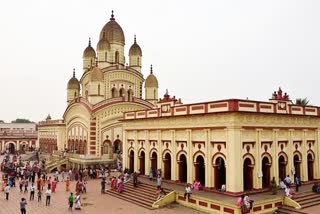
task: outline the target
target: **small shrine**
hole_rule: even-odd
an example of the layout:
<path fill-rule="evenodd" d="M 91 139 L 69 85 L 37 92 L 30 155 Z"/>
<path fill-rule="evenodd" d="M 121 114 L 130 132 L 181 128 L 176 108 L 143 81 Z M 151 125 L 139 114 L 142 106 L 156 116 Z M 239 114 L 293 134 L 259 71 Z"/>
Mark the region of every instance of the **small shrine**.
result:
<path fill-rule="evenodd" d="M 285 92 L 284 95 L 282 90 L 281 87 L 279 87 L 278 91 L 274 91 L 274 94 L 273 92 L 271 100 L 277 100 L 286 101 L 290 101 L 289 95 Z"/>

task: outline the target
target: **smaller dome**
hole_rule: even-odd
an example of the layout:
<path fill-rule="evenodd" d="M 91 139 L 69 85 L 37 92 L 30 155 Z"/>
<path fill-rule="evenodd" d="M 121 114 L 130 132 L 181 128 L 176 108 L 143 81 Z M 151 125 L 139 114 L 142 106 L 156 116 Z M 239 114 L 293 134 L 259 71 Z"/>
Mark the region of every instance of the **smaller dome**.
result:
<path fill-rule="evenodd" d="M 103 81 L 104 77 L 104 75 L 101 69 L 96 66 L 92 69 L 91 74 L 91 80 L 102 81 Z"/>
<path fill-rule="evenodd" d="M 136 55 L 142 56 L 142 51 L 140 47 L 136 42 L 136 35 L 134 38 L 134 43 L 129 50 L 129 56 Z"/>
<path fill-rule="evenodd" d="M 100 39 L 97 45 L 97 51 L 103 51 L 110 50 L 110 44 L 108 40 L 104 37 Z"/>
<path fill-rule="evenodd" d="M 48 116 L 46 118 L 47 121 L 52 119 L 49 113 Z"/>
<path fill-rule="evenodd" d="M 152 69 L 152 65 L 151 64 L 151 69 L 149 70 L 151 70 L 150 74 L 146 79 L 145 83 L 145 87 L 154 87 L 158 88 L 158 81 L 156 77 L 153 73 Z"/>
<path fill-rule="evenodd" d="M 91 40 L 89 37 L 89 42 L 88 47 L 84 50 L 83 54 L 83 58 L 94 58 L 96 57 L 96 53 L 94 49 L 92 48 L 91 44 Z"/>
<path fill-rule="evenodd" d="M 78 80 L 75 76 L 75 69 L 73 72 L 73 76 L 68 82 L 67 89 L 70 90 L 68 89 L 73 89 L 80 90 L 80 85 Z"/>

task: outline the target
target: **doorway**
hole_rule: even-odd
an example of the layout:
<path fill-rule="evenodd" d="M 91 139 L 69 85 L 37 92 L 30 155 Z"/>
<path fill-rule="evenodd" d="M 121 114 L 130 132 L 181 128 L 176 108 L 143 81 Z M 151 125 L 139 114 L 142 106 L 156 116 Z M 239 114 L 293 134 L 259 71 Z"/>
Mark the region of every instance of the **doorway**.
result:
<path fill-rule="evenodd" d="M 268 157 L 264 157 L 262 160 L 262 175 L 263 173 L 262 182 L 262 187 L 265 188 L 269 188 L 270 186 L 270 169 L 271 163 L 270 165 L 269 159 Z"/>
<path fill-rule="evenodd" d="M 199 181 L 204 188 L 205 185 L 205 165 L 204 158 L 200 155 L 196 158 L 195 169 L 195 180 Z"/>
<path fill-rule="evenodd" d="M 140 173 L 143 175 L 145 175 L 145 152 L 143 151 L 141 151 L 140 155 L 139 159 L 140 157 Z"/>
<path fill-rule="evenodd" d="M 187 160 L 185 155 L 183 154 L 181 154 L 180 157 L 178 164 L 179 162 L 179 181 L 185 183 L 187 182 Z"/>
<path fill-rule="evenodd" d="M 129 156 L 129 167 L 130 173 L 133 173 L 134 171 L 134 152 L 135 151 L 131 150 Z"/>
<path fill-rule="evenodd" d="M 248 190 L 252 190 L 253 188 L 253 168 L 252 163 L 249 157 L 244 160 L 243 169 L 243 187 L 244 191 Z"/>
<path fill-rule="evenodd" d="M 164 178 L 168 180 L 171 180 L 171 155 L 168 153 L 166 153 L 164 160 Z"/>
<path fill-rule="evenodd" d="M 215 162 L 214 170 L 215 178 L 214 176 L 215 181 L 214 184 L 216 189 L 220 189 L 223 184 L 226 184 L 226 173 L 225 162 L 223 158 L 219 157 L 218 157 Z"/>
<path fill-rule="evenodd" d="M 308 180 L 310 181 L 314 179 L 314 172 L 313 168 L 314 162 L 312 155 L 309 153 L 307 157 L 308 161 Z"/>
<path fill-rule="evenodd" d="M 282 156 L 279 156 L 278 161 L 278 169 L 279 171 L 278 170 L 280 180 L 283 181 L 286 176 L 286 162 L 284 156 L 280 155 Z"/>

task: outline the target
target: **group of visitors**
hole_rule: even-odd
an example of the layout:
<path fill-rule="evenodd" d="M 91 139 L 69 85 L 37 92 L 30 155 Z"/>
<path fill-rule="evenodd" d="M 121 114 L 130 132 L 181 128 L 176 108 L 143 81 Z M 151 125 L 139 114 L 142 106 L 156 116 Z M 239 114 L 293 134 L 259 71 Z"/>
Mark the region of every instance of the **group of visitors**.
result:
<path fill-rule="evenodd" d="M 243 213 L 248 212 L 252 209 L 254 201 L 250 199 L 249 195 L 247 194 L 245 195 L 241 195 L 241 197 L 239 197 L 236 203 L 236 205 L 241 207 L 241 210 Z"/>
<path fill-rule="evenodd" d="M 301 186 L 301 184 L 300 179 L 298 175 L 295 175 L 294 178 L 295 191 L 291 188 L 292 184 L 291 178 L 288 174 L 283 180 L 284 181 L 280 181 L 279 185 L 280 189 L 283 189 L 286 197 L 291 197 L 296 194 L 299 190 L 299 186 Z"/>

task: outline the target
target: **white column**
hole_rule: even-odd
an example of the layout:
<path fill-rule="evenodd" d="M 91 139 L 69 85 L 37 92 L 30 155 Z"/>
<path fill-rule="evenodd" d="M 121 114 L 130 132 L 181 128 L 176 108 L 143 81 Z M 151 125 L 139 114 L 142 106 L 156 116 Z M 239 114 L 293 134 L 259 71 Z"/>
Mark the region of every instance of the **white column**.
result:
<path fill-rule="evenodd" d="M 138 163 L 139 159 L 138 154 L 139 145 L 140 143 L 138 141 L 138 133 L 139 132 L 135 131 L 134 146 L 134 171 L 138 171 Z"/>
<path fill-rule="evenodd" d="M 258 172 L 262 171 L 262 167 L 261 150 L 261 135 L 262 129 L 256 129 L 256 136 L 255 153 L 255 158 L 256 156 L 255 164 L 253 172 L 253 176 L 254 188 L 258 189 L 262 189 L 262 178 L 258 178 Z"/>
<path fill-rule="evenodd" d="M 302 140 L 301 149 L 302 159 L 300 165 L 300 169 L 301 171 L 300 176 L 301 176 L 300 180 L 303 181 L 308 181 L 308 168 L 307 151 L 307 146 L 308 146 L 306 142 L 306 134 L 308 130 L 304 129 L 303 131 Z"/>
<path fill-rule="evenodd" d="M 187 132 L 187 181 L 188 183 L 192 183 L 194 179 L 194 164 L 193 160 L 192 145 L 192 130 L 188 129 Z"/>
<path fill-rule="evenodd" d="M 212 169 L 211 157 L 210 148 L 211 147 L 210 140 L 210 129 L 206 129 L 204 130 L 205 134 L 205 156 L 205 186 L 209 188 L 212 187 L 212 176 L 213 178 Z"/>
<path fill-rule="evenodd" d="M 178 172 L 177 165 L 176 152 L 177 146 L 176 148 L 176 143 L 175 130 L 172 130 L 171 133 L 171 145 L 172 149 L 171 158 L 171 180 L 175 181 L 178 180 Z"/>
<path fill-rule="evenodd" d="M 292 141 L 294 129 L 289 129 L 288 132 L 289 130 L 289 134 L 288 145 L 287 143 L 288 147 L 288 159 L 286 171 L 288 175 L 290 175 L 291 180 L 293 183 L 294 179 L 294 175 L 292 174 L 292 170 L 294 166 L 293 161 L 293 139 Z"/>
<path fill-rule="evenodd" d="M 123 157 L 123 164 L 122 162 L 123 166 L 122 165 L 123 169 L 126 168 L 130 167 L 129 166 L 128 159 L 128 151 L 127 153 L 128 147 L 127 132 L 125 129 L 123 132 L 124 137 L 123 135 L 123 138 L 124 140 L 122 144 L 123 148 L 122 159 Z M 110 152 L 110 151 L 111 150 L 107 151 Z M 108 149 L 110 149 L 109 147 Z"/>
<path fill-rule="evenodd" d="M 157 168 L 160 169 L 161 169 L 161 174 L 162 172 L 161 176 L 163 176 L 164 167 L 163 166 L 162 151 L 163 153 L 162 147 L 163 149 L 162 135 L 161 130 L 158 130 L 157 132 L 158 140 L 158 144 L 157 142 L 158 147 L 157 150 L 158 148 L 157 163 Z"/>
<path fill-rule="evenodd" d="M 271 173 L 272 175 L 271 180 L 273 176 L 274 178 L 275 176 L 276 183 L 279 184 L 279 175 L 278 158 L 277 150 L 278 146 L 278 133 L 279 129 L 273 129 L 273 140 L 271 149 L 271 153 L 273 160 L 272 158 Z"/>
<path fill-rule="evenodd" d="M 149 152 L 150 154 L 150 149 L 149 134 L 150 136 L 148 129 L 146 132 L 145 150 L 145 174 L 148 175 L 150 170 L 150 159 Z"/>
<path fill-rule="evenodd" d="M 320 177 L 320 170 L 319 163 L 320 159 L 319 161 L 320 152 L 318 143 L 320 143 L 320 131 L 318 128 L 315 132 L 315 134 L 316 138 L 314 144 L 314 151 L 315 155 L 314 160 L 314 179 L 319 179 Z"/>

